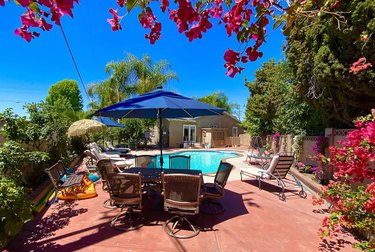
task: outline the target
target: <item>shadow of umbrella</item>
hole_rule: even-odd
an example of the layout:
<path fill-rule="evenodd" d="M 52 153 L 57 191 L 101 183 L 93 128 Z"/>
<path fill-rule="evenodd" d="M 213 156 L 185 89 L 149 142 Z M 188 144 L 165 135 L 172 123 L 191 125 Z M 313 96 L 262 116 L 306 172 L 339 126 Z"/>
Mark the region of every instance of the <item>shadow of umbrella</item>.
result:
<path fill-rule="evenodd" d="M 82 119 L 72 123 L 67 132 L 68 138 L 86 136 L 87 138 L 87 142 L 89 143 L 90 141 L 89 134 L 92 133 L 98 132 L 103 130 L 106 129 L 106 125 L 96 120 L 86 119 Z M 90 155 L 91 157 L 91 164 L 93 164 L 92 155 Z M 91 148 L 89 148 L 90 154 L 91 152 Z"/>

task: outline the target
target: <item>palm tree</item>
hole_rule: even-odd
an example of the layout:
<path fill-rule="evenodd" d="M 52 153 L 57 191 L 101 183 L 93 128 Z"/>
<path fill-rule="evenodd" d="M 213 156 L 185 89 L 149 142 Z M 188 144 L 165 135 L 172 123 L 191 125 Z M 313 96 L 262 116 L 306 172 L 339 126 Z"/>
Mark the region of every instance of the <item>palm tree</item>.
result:
<path fill-rule="evenodd" d="M 144 55 L 142 59 L 140 60 L 132 56 L 133 57 L 135 78 L 136 79 L 135 88 L 137 93 L 140 94 L 146 93 L 155 89 L 156 87 L 165 85 L 168 81 L 173 80 L 178 80 L 177 74 L 170 70 L 171 66 L 168 61 L 162 60 L 153 65 L 152 59 L 148 55 Z"/>
<path fill-rule="evenodd" d="M 88 92 L 91 101 L 89 105 L 92 109 L 97 109 L 117 103 L 133 94 L 142 94 L 150 91 L 156 88 L 156 87 L 165 85 L 170 80 L 178 80 L 177 73 L 170 71 L 171 65 L 165 60 L 160 61 L 154 65 L 149 55 L 144 55 L 141 60 L 131 54 L 127 54 L 127 59 L 117 62 L 111 62 L 106 65 L 105 70 L 109 77 L 107 80 L 89 85 Z"/>
<path fill-rule="evenodd" d="M 108 79 L 99 83 L 90 84 L 88 88 L 88 94 L 91 99 L 89 106 L 94 109 L 98 109 L 102 107 L 108 106 L 121 101 L 122 100 L 129 97 L 132 92 L 132 88 L 130 82 L 130 78 L 132 71 L 133 62 L 124 60 L 119 62 L 110 62 L 105 66 L 105 70 L 109 77 Z"/>

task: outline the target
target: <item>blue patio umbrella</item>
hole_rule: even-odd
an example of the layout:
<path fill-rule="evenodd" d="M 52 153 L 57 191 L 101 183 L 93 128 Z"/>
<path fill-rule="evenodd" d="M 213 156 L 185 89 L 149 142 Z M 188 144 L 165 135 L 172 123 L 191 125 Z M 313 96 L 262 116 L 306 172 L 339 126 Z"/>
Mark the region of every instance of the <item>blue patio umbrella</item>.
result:
<path fill-rule="evenodd" d="M 115 118 L 144 118 L 159 119 L 159 125 L 160 135 L 159 133 L 160 159 L 161 169 L 163 168 L 162 143 L 162 118 L 193 118 L 201 116 L 218 115 L 222 115 L 225 110 L 178 94 L 173 92 L 164 90 L 160 87 L 152 91 L 136 97 L 128 99 L 104 108 L 98 110 L 93 114 L 96 116 L 105 116 Z"/>
<path fill-rule="evenodd" d="M 96 118 L 94 119 L 104 124 L 109 127 L 116 127 L 125 128 L 126 126 L 111 119 L 107 117 L 98 117 L 100 118 Z"/>

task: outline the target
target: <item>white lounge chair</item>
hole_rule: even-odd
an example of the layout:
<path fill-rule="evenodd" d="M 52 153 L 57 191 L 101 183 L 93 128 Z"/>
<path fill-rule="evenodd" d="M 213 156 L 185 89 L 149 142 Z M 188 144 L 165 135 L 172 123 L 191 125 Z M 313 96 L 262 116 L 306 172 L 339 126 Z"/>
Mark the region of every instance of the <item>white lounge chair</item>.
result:
<path fill-rule="evenodd" d="M 282 192 L 279 195 L 279 199 L 285 201 L 286 197 L 284 192 L 286 186 L 284 181 L 294 161 L 294 155 L 274 155 L 267 169 L 255 168 L 241 168 L 240 171 L 241 181 L 243 175 L 255 177 L 259 183 L 259 189 L 261 189 L 261 180 L 276 180 Z M 301 189 L 298 194 L 303 198 L 307 196 L 300 181 L 294 176 L 290 174 L 295 181 L 296 185 L 300 187 Z"/>
<path fill-rule="evenodd" d="M 114 151 L 120 152 L 121 154 L 125 154 L 130 153 L 131 149 L 129 148 L 122 148 L 114 147 L 112 144 L 112 142 L 108 141 L 106 143 L 107 147 L 108 145 L 109 150 Z"/>

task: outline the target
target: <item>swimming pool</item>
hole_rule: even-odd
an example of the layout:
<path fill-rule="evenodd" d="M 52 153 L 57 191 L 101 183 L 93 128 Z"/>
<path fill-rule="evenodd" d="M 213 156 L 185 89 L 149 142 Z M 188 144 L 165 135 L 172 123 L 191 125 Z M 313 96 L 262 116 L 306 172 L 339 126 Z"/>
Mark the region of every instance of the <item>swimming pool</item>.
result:
<path fill-rule="evenodd" d="M 197 169 L 202 170 L 203 173 L 216 173 L 216 172 L 221 160 L 223 159 L 235 157 L 240 155 L 234 152 L 226 151 L 182 151 L 174 153 L 173 154 L 163 155 L 164 163 L 163 168 L 169 168 L 169 156 L 179 155 L 190 156 L 190 169 Z M 157 167 L 160 167 L 160 154 L 157 157 Z"/>

